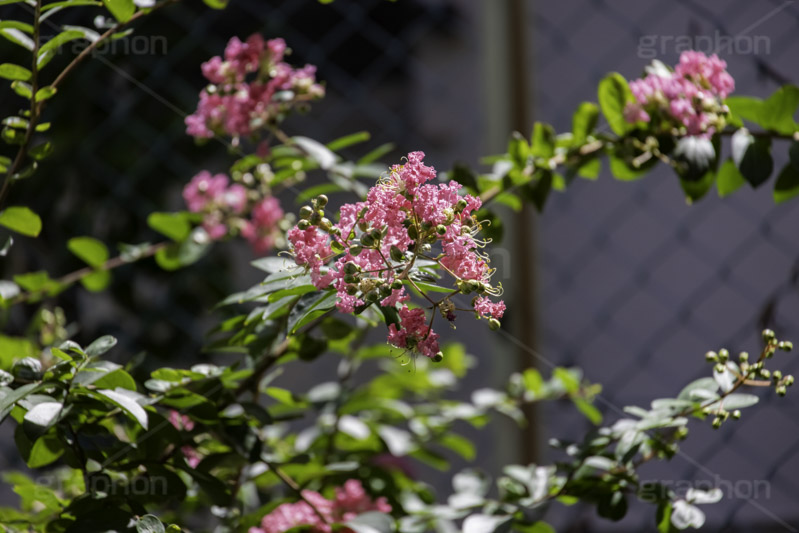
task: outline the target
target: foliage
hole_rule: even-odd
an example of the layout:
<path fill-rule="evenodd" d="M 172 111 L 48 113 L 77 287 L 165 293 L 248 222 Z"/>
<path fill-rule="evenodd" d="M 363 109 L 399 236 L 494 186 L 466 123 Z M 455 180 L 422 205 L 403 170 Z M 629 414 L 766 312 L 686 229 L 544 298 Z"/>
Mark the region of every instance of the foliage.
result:
<path fill-rule="evenodd" d="M 542 209 L 551 190 L 564 190 L 574 178 L 597 179 L 603 157 L 618 180 L 638 180 L 660 162 L 672 166 L 689 201 L 701 199 L 715 183 L 721 197 L 768 180 L 773 171 L 772 142 L 788 141 L 789 161 L 776 177 L 774 197 L 779 203 L 799 194 L 799 126 L 793 118 L 799 102 L 799 88 L 785 85 L 765 100 L 728 95 L 734 83 L 720 60 L 689 52 L 674 70 L 656 62 L 633 83 L 613 73 L 598 85 L 598 104 L 582 102 L 574 114 L 572 132 L 558 134 L 547 124 L 535 123 L 530 139 L 514 133 L 506 153 L 489 159 L 492 169 L 483 175 L 460 166 L 447 173 L 448 183 L 434 184 L 435 172 L 417 152 L 390 168 L 380 163 L 387 147 L 376 147 L 355 162 L 342 157 L 341 150 L 370 141 L 363 131 L 325 144 L 305 136 L 288 136 L 281 127 L 285 118 L 324 94 L 312 67 L 293 68 L 285 58 L 285 42 L 254 37 L 231 41 L 224 53 L 202 66 L 210 86 L 202 90 L 198 112 L 187 119 L 188 133 L 200 139 L 215 138 L 228 145 L 235 158 L 226 174 L 201 171 L 185 186 L 186 211 L 151 213 L 146 222 L 164 241 L 120 246 L 118 255 L 92 236 L 75 236 L 63 245 L 86 266 L 57 278 L 44 271 L 21 273 L 0 282 L 0 302 L 7 314 L 24 305 L 57 304 L 61 292 L 79 282 L 87 291 L 103 291 L 116 268 L 150 258 L 169 271 L 188 267 L 212 251 L 215 241 L 244 236 L 258 254 L 287 249 L 289 253 L 255 260 L 252 265 L 265 273 L 263 282 L 220 301 L 206 350 L 227 355 L 230 364 L 144 370 L 142 356 L 121 365 L 106 359 L 117 340 L 107 335 L 84 347 L 72 340 L 63 309 L 41 305 L 25 336 L 0 335 L 0 419 L 14 426 L 14 445 L 30 471 L 2 475 L 19 497 L 19 506 L 0 509 L 0 530 L 53 532 L 104 531 L 172 532 L 196 530 L 268 532 L 285 531 L 423 532 L 552 531 L 544 521 L 552 503 L 589 502 L 604 519 L 621 520 L 632 496 L 654 505 L 659 532 L 702 527 L 705 516 L 697 505 L 719 501 L 719 490 L 682 492 L 642 482 L 637 468 L 650 461 L 671 459 L 688 433 L 689 419 L 709 420 L 716 429 L 758 402 L 759 396 L 741 391 L 748 387 L 772 387 L 783 396 L 795 379 L 770 366 L 773 355 L 793 348 L 766 329 L 763 347 L 755 361 L 742 352 L 734 362 L 726 349 L 706 354 L 713 375 L 690 383 L 673 398 L 654 399 L 649 408 L 627 407 L 626 416 L 606 426 L 593 402 L 601 390 L 576 369 L 554 368 L 547 379 L 534 368 L 510 375 L 503 390 L 473 390 L 469 401 L 454 400 L 453 393 L 476 361 L 461 344 L 440 345 L 431 325 L 438 314 L 451 323 L 459 312 L 473 313 L 496 331 L 505 308 L 490 277 L 488 233 L 499 219 L 486 206 L 495 201 L 518 209 L 527 201 Z M 3 120 L 2 139 L 12 153 L 1 156 L 0 225 L 24 239 L 38 237 L 43 222 L 29 206 L 5 205 L 10 188 L 31 177 L 52 151 L 45 108 L 65 79 L 94 48 L 129 31 L 133 23 L 179 0 L 30 1 L 32 21 L 2 20 L 0 35 L 30 55 L 30 65 L 0 64 L 0 75 L 25 108 Z M 453 494 L 442 504 L 414 471 L 420 463 L 447 472 L 454 456 L 472 462 L 478 453 L 463 428 L 482 428 L 498 413 L 524 425 L 523 405 L 546 401 L 570 401 L 596 427 L 579 442 L 551 441 L 563 458 L 552 465 L 507 465 L 493 487 L 486 474 L 472 468 L 453 474 Z M 66 25 L 43 43 L 41 26 L 66 9 L 107 10 L 115 21 L 102 35 L 87 27 Z M 284 388 L 283 373 L 325 360 L 336 362 L 334 376 L 303 391 Z M 46 68 L 63 44 L 84 39 L 88 46 L 54 76 Z M 283 210 L 275 196 L 284 189 L 298 192 L 299 218 Z M 327 194 L 346 193 L 357 200 L 333 208 Z M 369 332 L 386 327 L 389 343 L 369 344 Z M 19 244 L 8 236 L 0 255 L 14 253 Z M 722 137 L 730 137 L 731 156 L 722 162 Z M 322 185 L 306 186 L 309 174 L 324 178 Z M 204 0 L 212 8 L 225 8 L 224 0 Z M 612 133 L 598 127 L 601 113 Z"/>

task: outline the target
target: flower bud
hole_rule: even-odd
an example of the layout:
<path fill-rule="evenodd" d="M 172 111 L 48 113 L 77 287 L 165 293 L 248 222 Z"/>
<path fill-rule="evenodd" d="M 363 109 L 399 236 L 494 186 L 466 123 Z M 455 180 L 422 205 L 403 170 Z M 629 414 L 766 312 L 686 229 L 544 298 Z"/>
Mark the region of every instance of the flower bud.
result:
<path fill-rule="evenodd" d="M 705 355 L 705 357 L 706 361 L 711 362 L 717 362 L 718 360 L 718 355 L 716 352 L 712 351 L 708 351 Z"/>
<path fill-rule="evenodd" d="M 359 269 L 358 265 L 351 261 L 347 261 L 344 266 L 343 269 L 346 274 L 355 274 Z"/>
<path fill-rule="evenodd" d="M 391 259 L 397 262 L 400 262 L 404 260 L 404 254 L 396 245 L 392 245 L 390 249 L 390 255 Z"/>
<path fill-rule="evenodd" d="M 379 298 L 378 292 L 374 290 L 365 295 L 365 300 L 370 303 L 372 303 L 376 302 Z"/>
<path fill-rule="evenodd" d="M 371 234 L 365 234 L 361 236 L 361 244 L 365 247 L 369 248 L 374 246 L 375 245 L 375 241 Z"/>
<path fill-rule="evenodd" d="M 408 228 L 408 235 L 410 239 L 414 241 L 418 239 L 418 233 L 417 229 L 415 225 L 413 225 Z"/>
<path fill-rule="evenodd" d="M 769 343 L 775 339 L 775 332 L 770 329 L 767 329 L 763 330 L 762 335 L 764 341 Z"/>
<path fill-rule="evenodd" d="M 378 241 L 382 239 L 383 235 L 381 231 L 381 230 L 375 228 L 371 230 L 370 234 L 375 241 Z"/>
<path fill-rule="evenodd" d="M 328 202 L 328 197 L 323 194 L 316 197 L 316 204 L 318 207 L 322 207 L 326 206 Z"/>
<path fill-rule="evenodd" d="M 306 230 L 310 228 L 311 226 L 310 222 L 307 220 L 300 220 L 297 225 L 298 229 L 305 231 Z"/>
<path fill-rule="evenodd" d="M 740 362 L 744 362 L 748 361 L 749 357 L 749 354 L 746 352 L 741 352 L 739 355 L 739 360 Z"/>
<path fill-rule="evenodd" d="M 319 227 L 325 231 L 330 231 L 332 228 L 332 223 L 328 218 L 324 217 L 320 220 Z"/>
<path fill-rule="evenodd" d="M 492 331 L 496 331 L 500 329 L 501 325 L 500 321 L 494 318 L 490 318 L 492 319 L 489 319 L 489 326 Z"/>
<path fill-rule="evenodd" d="M 774 381 L 778 381 L 782 380 L 783 374 L 782 376 L 782 372 L 779 370 L 775 370 L 772 374 L 772 378 Z"/>
<path fill-rule="evenodd" d="M 348 284 L 356 283 L 357 279 L 354 275 L 350 274 L 346 274 L 343 279 L 345 283 L 350 283 Z"/>
<path fill-rule="evenodd" d="M 459 199 L 456 205 L 456 209 L 458 212 L 462 212 L 467 206 L 468 204 L 466 200 L 467 199 L 460 198 L 462 199 Z"/>
<path fill-rule="evenodd" d="M 718 363 L 720 364 L 716 364 L 714 368 L 715 372 L 720 373 L 726 372 L 725 371 L 726 368 L 725 365 Z"/>
<path fill-rule="evenodd" d="M 350 247 L 349 252 L 352 256 L 358 256 L 361 252 L 362 250 L 362 246 L 358 245 L 354 245 Z"/>
<path fill-rule="evenodd" d="M 316 212 L 313 212 L 309 219 L 310 223 L 313 225 L 318 225 L 321 221 L 323 217 L 323 211 L 321 215 L 318 211 L 314 211 Z"/>
<path fill-rule="evenodd" d="M 720 363 L 725 363 L 728 361 L 729 357 L 729 351 L 726 349 L 721 349 L 718 353 L 718 358 Z"/>
<path fill-rule="evenodd" d="M 394 290 L 398 290 L 402 289 L 403 285 L 402 281 L 398 279 L 396 279 L 391 283 L 391 288 Z"/>
<path fill-rule="evenodd" d="M 778 344 L 778 348 L 783 351 L 788 352 L 792 351 L 793 347 L 793 346 L 792 342 L 788 341 L 783 341 Z"/>
<path fill-rule="evenodd" d="M 429 244 L 424 244 L 420 247 L 420 251 L 424 253 L 429 253 L 432 249 L 431 245 Z"/>
<path fill-rule="evenodd" d="M 358 288 L 354 285 L 348 285 L 345 290 L 347 294 L 352 296 L 358 293 Z"/>
<path fill-rule="evenodd" d="M 741 411 L 739 410 L 734 410 L 732 413 L 732 414 L 733 419 L 737 419 L 736 420 L 741 418 Z"/>
<path fill-rule="evenodd" d="M 785 386 L 778 386 L 776 389 L 776 391 L 777 395 L 781 396 L 785 396 L 787 392 L 787 390 Z"/>
<path fill-rule="evenodd" d="M 437 363 L 443 361 L 444 357 L 443 353 L 439 351 L 439 352 L 435 354 L 436 355 L 431 358 L 433 360 L 432 361 Z"/>
<path fill-rule="evenodd" d="M 783 382 L 784 386 L 789 387 L 793 385 L 794 381 L 794 377 L 791 375 L 787 375 L 783 380 Z"/>
<path fill-rule="evenodd" d="M 439 235 L 445 235 L 447 231 L 447 227 L 445 225 L 441 224 L 439 224 L 436 228 L 436 233 Z"/>
<path fill-rule="evenodd" d="M 301 219 L 306 220 L 310 218 L 313 213 L 313 209 L 309 206 L 306 205 L 301 208 L 299 212 L 299 215 Z"/>
<path fill-rule="evenodd" d="M 722 419 L 719 417 L 715 417 L 712 422 L 712 427 L 715 429 L 717 429 L 721 427 L 722 423 Z"/>
<path fill-rule="evenodd" d="M 426 232 L 427 231 L 429 231 L 432 227 L 432 223 L 428 221 L 424 221 L 421 226 L 422 230 Z"/>
<path fill-rule="evenodd" d="M 387 285 L 383 285 L 379 290 L 380 296 L 382 298 L 386 298 L 390 296 L 392 291 L 391 287 Z"/>
<path fill-rule="evenodd" d="M 771 373 L 769 370 L 764 368 L 765 369 L 760 370 L 760 374 L 763 378 L 768 379 L 771 377 Z"/>
<path fill-rule="evenodd" d="M 358 223 L 358 227 L 362 232 L 366 232 L 368 228 L 369 227 L 367 222 L 362 220 L 359 222 Z"/>

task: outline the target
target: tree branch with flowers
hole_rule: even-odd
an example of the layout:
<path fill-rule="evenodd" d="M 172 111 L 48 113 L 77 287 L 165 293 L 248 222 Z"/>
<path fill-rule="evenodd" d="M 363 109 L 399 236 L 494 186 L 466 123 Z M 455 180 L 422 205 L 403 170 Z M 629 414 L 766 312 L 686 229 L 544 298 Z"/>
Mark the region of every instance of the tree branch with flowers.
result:
<path fill-rule="evenodd" d="M 655 526 L 662 532 L 702 527 L 706 519 L 698 505 L 719 501 L 719 491 L 676 491 L 642 481 L 637 468 L 651 461 L 672 459 L 689 433 L 689 419 L 708 420 L 716 428 L 741 417 L 760 397 L 743 390 L 771 388 L 782 397 L 795 380 L 772 365 L 775 354 L 792 351 L 792 344 L 766 329 L 760 354 L 753 362 L 744 351 L 734 358 L 726 348 L 706 353 L 711 375 L 688 384 L 673 398 L 656 398 L 648 408 L 628 406 L 621 418 L 606 426 L 594 402 L 602 391 L 577 369 L 554 367 L 548 379 L 533 367 L 509 376 L 503 389 L 478 389 L 465 402 L 452 395 L 476 361 L 463 345 L 441 343 L 441 324 L 456 326 L 467 313 L 496 331 L 506 310 L 501 284 L 492 281 L 490 232 L 498 217 L 488 209 L 495 202 L 518 208 L 529 201 L 542 210 L 552 190 L 564 191 L 574 178 L 597 179 L 604 158 L 617 178 L 634 181 L 662 163 L 672 168 L 689 201 L 698 201 L 715 185 L 723 197 L 745 185 L 760 186 L 772 174 L 771 142 L 789 141 L 789 161 L 776 178 L 774 200 L 785 201 L 799 193 L 796 111 L 799 89 L 787 85 L 765 100 L 732 96 L 734 82 L 721 59 L 687 51 L 673 69 L 656 62 L 631 83 L 614 73 L 599 82 L 598 102 L 578 105 L 570 132 L 557 135 L 551 126 L 536 122 L 530 139 L 514 133 L 506 153 L 487 159 L 492 168 L 482 174 L 462 167 L 438 174 L 417 150 L 390 167 L 379 162 L 389 151 L 381 146 L 352 162 L 338 152 L 369 141 L 368 133 L 358 133 L 326 143 L 284 131 L 286 117 L 306 110 L 326 92 L 312 65 L 293 67 L 285 41 L 254 36 L 230 41 L 223 53 L 200 66 L 208 84 L 199 94 L 197 110 L 186 119 L 187 133 L 202 143 L 221 141 L 236 158 L 226 171 L 201 170 L 183 188 L 186 211 L 152 213 L 146 222 L 166 240 L 125 246 L 112 258 L 107 245 L 89 236 L 75 236 L 65 246 L 87 266 L 53 278 L 46 272 L 13 273 L 0 283 L 0 301 L 7 315 L 42 302 L 57 303 L 66 290 L 103 291 L 114 270 L 152 257 L 166 271 L 190 267 L 223 240 L 243 238 L 260 257 L 252 265 L 266 274 L 263 282 L 220 301 L 206 350 L 228 355 L 229 365 L 198 364 L 187 368 L 160 367 L 145 374 L 136 359 L 123 366 L 105 358 L 117 341 L 107 335 L 82 346 L 66 331 L 64 312 L 40 311 L 28 334 L 9 332 L 0 344 L 0 419 L 13 427 L 15 448 L 30 471 L 3 474 L 20 498 L 18 506 L 0 508 L 0 530 L 12 532 L 164 531 L 417 533 L 435 531 L 546 533 L 549 509 L 581 501 L 595 506 L 600 517 L 622 520 L 633 497 L 655 505 Z M 88 28 L 69 29 L 42 43 L 40 25 L 60 8 L 89 9 L 94 2 L 31 2 L 33 22 L 3 21 L 2 36 L 31 53 L 31 69 L 3 63 L 0 72 L 27 107 L 3 121 L 3 140 L 17 151 L 0 159 L 6 175 L 0 202 L 21 178 L 32 176 L 48 153 L 44 102 L 89 53 L 78 54 L 49 86 L 39 78 L 51 54 L 71 39 L 85 38 L 91 48 L 173 2 L 102 1 L 116 21 L 101 35 Z M 421 464 L 448 471 L 455 457 L 475 463 L 479 452 L 463 431 L 464 424 L 480 429 L 496 414 L 527 424 L 522 406 L 545 401 L 572 403 L 594 427 L 578 442 L 551 441 L 563 458 L 552 465 L 506 465 L 493 486 L 486 473 L 474 468 L 453 474 L 453 493 L 443 502 L 417 472 Z M 42 221 L 29 207 L 0 205 L 0 225 L 21 235 L 38 236 Z M 316 364 L 322 358 L 335 362 L 335 374 L 300 391 L 281 375 L 287 369 Z M 281 206 L 277 194 L 294 190 L 305 203 L 296 216 Z M 731 136 L 731 157 L 722 163 L 722 137 Z M 337 203 L 327 196 L 343 191 L 355 200 Z M 56 485 L 33 475 L 45 469 L 56 477 Z M 311 175 L 324 179 L 323 186 L 307 186 Z M 611 132 L 597 126 L 602 113 Z M 18 249 L 10 238 L 2 253 Z M 374 329 L 387 337 L 373 343 Z M 744 121 L 762 128 L 750 132 Z"/>

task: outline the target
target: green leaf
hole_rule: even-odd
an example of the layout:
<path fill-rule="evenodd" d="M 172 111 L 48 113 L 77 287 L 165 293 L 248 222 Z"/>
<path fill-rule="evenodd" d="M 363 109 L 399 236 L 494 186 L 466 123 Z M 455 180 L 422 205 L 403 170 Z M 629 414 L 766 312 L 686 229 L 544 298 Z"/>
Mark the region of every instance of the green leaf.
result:
<path fill-rule="evenodd" d="M 289 333 L 293 334 L 301 327 L 335 306 L 336 298 L 336 293 L 332 291 L 320 291 L 303 294 L 294 306 L 289 314 L 287 326 Z"/>
<path fill-rule="evenodd" d="M 99 240 L 89 237 L 77 237 L 69 240 L 66 247 L 75 255 L 94 268 L 102 267 L 109 260 L 109 253 L 107 247 Z"/>
<path fill-rule="evenodd" d="M 148 225 L 154 230 L 177 242 L 185 240 L 189 235 L 191 231 L 191 226 L 185 214 L 181 213 L 166 213 L 156 212 L 149 215 L 147 221 Z"/>
<path fill-rule="evenodd" d="M 778 176 L 776 182 L 773 196 L 776 203 L 782 203 L 799 195 L 799 170 L 793 164 L 789 163 L 782 170 Z"/>
<path fill-rule="evenodd" d="M 738 166 L 739 170 L 749 184 L 755 188 L 767 181 L 773 170 L 773 161 L 771 155 L 771 139 L 767 137 L 759 137 L 753 139 L 746 147 L 742 157 Z M 735 159 L 736 155 L 734 150 L 733 156 Z"/>
<path fill-rule="evenodd" d="M 38 90 L 37 91 L 35 97 L 36 101 L 38 102 L 50 99 L 57 93 L 57 88 L 50 86 L 45 86 Z M 36 131 L 46 131 L 44 130 L 40 130 L 38 126 Z"/>
<path fill-rule="evenodd" d="M 106 353 L 117 344 L 117 338 L 107 335 L 94 340 L 85 350 L 86 355 L 90 357 L 97 357 Z"/>
<path fill-rule="evenodd" d="M 529 153 L 534 157 L 547 159 L 552 157 L 555 152 L 555 131 L 551 125 L 539 122 L 535 122 L 531 139 L 530 149 Z"/>
<path fill-rule="evenodd" d="M 49 40 L 40 47 L 37 61 L 42 67 L 42 58 L 44 57 L 51 56 L 49 52 L 53 52 L 62 45 L 73 40 L 84 38 L 84 32 L 77 30 L 69 30 L 62 32 Z"/>
<path fill-rule="evenodd" d="M 793 141 L 789 148 L 789 160 L 796 170 L 799 170 L 799 141 Z"/>
<path fill-rule="evenodd" d="M 599 425 L 602 421 L 602 416 L 599 410 L 593 405 L 586 400 L 578 396 L 574 396 L 573 401 L 576 408 L 590 421 L 595 425 Z"/>
<path fill-rule="evenodd" d="M 328 148 L 317 141 L 307 137 L 298 136 L 292 138 L 293 142 L 305 153 L 323 169 L 327 170 L 333 167 L 337 160 L 336 155 Z"/>
<path fill-rule="evenodd" d="M 105 290 L 111 282 L 111 272 L 103 270 L 99 270 L 83 276 L 80 280 L 81 284 L 89 291 L 94 292 L 99 292 Z"/>
<path fill-rule="evenodd" d="M 24 398 L 28 395 L 40 389 L 43 385 L 36 383 L 30 383 L 8 392 L 0 398 L 0 420 L 2 420 L 8 413 L 16 402 Z"/>
<path fill-rule="evenodd" d="M 361 131 L 337 139 L 331 142 L 326 145 L 328 149 L 335 152 L 353 145 L 368 141 L 371 137 L 369 131 Z"/>
<path fill-rule="evenodd" d="M 740 172 L 732 159 L 728 159 L 720 166 L 716 179 L 716 184 L 719 196 L 723 198 L 729 196 L 746 183 L 746 180 Z"/>
<path fill-rule="evenodd" d="M 799 105 L 799 88 L 791 85 L 786 85 L 781 87 L 767 99 L 763 101 L 760 113 L 760 125 L 769 130 L 785 135 L 789 135 L 799 130 L 799 126 L 794 120 L 794 116 Z"/>
<path fill-rule="evenodd" d="M 34 435 L 39 436 L 45 433 L 50 427 L 56 423 L 64 408 L 63 404 L 59 402 L 43 402 L 37 404 L 26 413 L 23 418 L 27 435 Z"/>
<path fill-rule="evenodd" d="M 61 440 L 55 435 L 48 434 L 40 437 L 35 441 L 26 460 L 27 466 L 31 468 L 40 468 L 51 464 L 62 456 L 64 452 L 64 446 Z"/>
<path fill-rule="evenodd" d="M 757 404 L 760 399 L 756 396 L 751 394 L 737 393 L 733 393 L 725 397 L 722 401 L 724 409 L 729 410 L 742 409 Z"/>
<path fill-rule="evenodd" d="M 124 389 L 117 389 L 115 390 L 99 390 L 95 392 L 119 407 L 128 414 L 146 430 L 148 426 L 148 420 L 146 411 L 142 408 L 134 398 L 127 394 L 131 392 Z"/>
<path fill-rule="evenodd" d="M 226 8 L 229 0 L 203 0 L 206 5 L 214 9 L 221 9 L 219 10 Z"/>
<path fill-rule="evenodd" d="M 16 232 L 27 236 L 36 237 L 40 234 L 42 227 L 42 223 L 40 217 L 35 213 L 26 207 L 11 206 L 0 212 L 0 225 L 4 226 Z"/>
<path fill-rule="evenodd" d="M 627 164 L 625 160 L 610 153 L 608 157 L 610 169 L 615 178 L 624 181 L 633 181 L 645 176 L 648 170 L 643 168 L 636 169 Z"/>
<path fill-rule="evenodd" d="M 634 102 L 634 97 L 624 77 L 618 73 L 611 73 L 600 82 L 598 89 L 598 99 L 601 110 L 613 132 L 620 136 L 624 135 L 633 129 L 633 125 L 627 122 L 624 116 L 624 111 L 627 104 Z"/>
<path fill-rule="evenodd" d="M 747 97 L 743 96 L 732 96 L 725 99 L 725 104 L 729 107 L 731 115 L 731 123 L 738 127 L 743 127 L 742 119 L 752 122 L 756 124 L 760 125 L 761 116 L 760 116 L 763 104 L 762 100 L 758 98 Z"/>
<path fill-rule="evenodd" d="M 699 200 L 712 188 L 716 178 L 716 173 L 712 170 L 708 170 L 699 180 L 694 180 L 682 178 L 680 180 L 681 186 L 689 204 Z"/>
<path fill-rule="evenodd" d="M 132 17 L 135 12 L 135 5 L 133 0 L 102 0 L 104 5 L 119 22 L 127 22 Z"/>
<path fill-rule="evenodd" d="M 0 77 L 11 80 L 28 81 L 32 76 L 32 72 L 28 69 L 14 64 L 4 63 L 0 65 Z"/>
<path fill-rule="evenodd" d="M 152 515 L 143 515 L 136 523 L 136 527 L 137 533 L 165 533 L 165 528 L 159 519 Z"/>
<path fill-rule="evenodd" d="M 574 146 L 579 146 L 585 143 L 588 137 L 594 130 L 597 124 L 599 109 L 594 103 L 588 102 L 582 102 L 574 113 L 572 119 L 572 142 Z"/>

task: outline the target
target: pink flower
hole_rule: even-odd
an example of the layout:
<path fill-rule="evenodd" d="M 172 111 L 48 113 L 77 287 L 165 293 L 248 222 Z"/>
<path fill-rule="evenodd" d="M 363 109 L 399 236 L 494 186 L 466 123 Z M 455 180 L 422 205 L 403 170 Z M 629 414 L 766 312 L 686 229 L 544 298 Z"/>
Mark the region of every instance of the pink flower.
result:
<path fill-rule="evenodd" d="M 310 530 L 314 533 L 328 533 L 332 530 L 331 524 L 349 521 L 361 514 L 371 511 L 390 513 L 392 509 L 383 496 L 373 501 L 364 489 L 360 481 L 356 480 L 348 480 L 342 488 L 336 488 L 336 498 L 332 501 L 325 498 L 317 492 L 306 490 L 302 492 L 304 501 L 282 504 L 276 508 L 262 519 L 260 528 L 251 528 L 248 533 L 282 533 L 294 527 L 303 526 L 310 526 Z M 343 531 L 349 531 L 346 527 Z"/>
<path fill-rule="evenodd" d="M 413 309 L 404 306 L 399 310 L 400 324 L 399 328 L 394 324 L 389 324 L 388 342 L 396 347 L 416 350 L 426 357 L 433 358 L 439 351 L 438 336 L 427 323 L 424 310 L 419 308 Z"/>
<path fill-rule="evenodd" d="M 228 177 L 222 174 L 212 175 L 207 171 L 203 171 L 198 174 L 184 187 L 183 196 L 189 210 L 193 212 L 201 212 L 210 204 L 221 200 L 226 191 L 228 182 Z"/>
<path fill-rule="evenodd" d="M 253 208 L 252 215 L 252 220 L 243 227 L 242 234 L 250 243 L 254 250 L 258 254 L 264 254 L 271 250 L 274 246 L 279 230 L 278 224 L 283 217 L 284 213 L 278 200 L 273 197 L 268 197 L 260 202 Z"/>
<path fill-rule="evenodd" d="M 723 127 L 726 110 L 720 102 L 734 90 L 734 80 L 726 71 L 726 63 L 715 55 L 708 57 L 701 52 L 687 51 L 682 53 L 678 64 L 673 72 L 652 72 L 643 78 L 630 82 L 630 88 L 636 100 L 634 104 L 628 104 L 623 113 L 628 122 L 651 122 L 653 116 L 659 115 L 678 127 L 682 127 L 687 135 L 709 137 L 720 127 Z"/>
<path fill-rule="evenodd" d="M 502 318 L 506 308 L 505 304 L 502 300 L 496 303 L 485 297 L 479 297 L 474 304 L 475 311 L 481 316 L 485 318 L 493 318 L 497 319 Z"/>
<path fill-rule="evenodd" d="M 213 57 L 202 65 L 202 73 L 213 85 L 201 92 L 197 110 L 185 120 L 188 134 L 197 138 L 210 138 L 216 135 L 229 135 L 235 138 L 255 136 L 260 129 L 284 116 L 298 103 L 324 97 L 324 88 L 316 82 L 315 66 L 309 65 L 295 69 L 283 61 L 286 45 L 282 39 L 274 39 L 266 42 L 256 33 L 244 42 L 235 37 L 230 40 L 225 50 L 224 57 Z M 278 98 L 277 91 L 282 91 Z"/>

